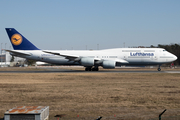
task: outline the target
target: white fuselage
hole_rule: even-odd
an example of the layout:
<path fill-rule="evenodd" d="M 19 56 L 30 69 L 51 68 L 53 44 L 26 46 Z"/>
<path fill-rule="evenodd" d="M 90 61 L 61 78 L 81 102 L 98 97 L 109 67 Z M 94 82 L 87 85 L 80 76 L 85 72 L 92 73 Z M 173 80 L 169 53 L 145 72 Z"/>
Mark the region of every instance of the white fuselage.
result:
<path fill-rule="evenodd" d="M 117 61 L 120 59 L 122 59 L 128 62 L 129 63 L 126 63 L 116 62 L 116 66 L 127 65 L 160 65 L 166 63 L 172 62 L 178 58 L 174 55 L 168 52 L 164 49 L 160 48 L 115 48 L 115 49 L 95 50 L 51 50 L 51 52 L 60 53 L 71 55 L 81 56 L 79 57 L 81 58 L 85 57 L 86 58 L 91 58 L 98 59 L 104 61 L 104 60 Z M 72 61 L 63 56 L 51 54 L 43 52 L 43 50 L 13 50 L 18 52 L 32 54 L 29 56 L 25 56 L 21 55 L 18 57 L 23 57 L 28 59 L 32 59 L 38 61 L 61 65 L 82 65 L 78 62 L 74 61 Z"/>

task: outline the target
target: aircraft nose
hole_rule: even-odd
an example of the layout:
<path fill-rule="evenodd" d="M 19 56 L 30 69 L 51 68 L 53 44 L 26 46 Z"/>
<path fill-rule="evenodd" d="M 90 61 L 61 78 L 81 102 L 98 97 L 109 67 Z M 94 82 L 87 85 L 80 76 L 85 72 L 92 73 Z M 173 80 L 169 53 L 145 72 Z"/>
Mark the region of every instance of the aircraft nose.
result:
<path fill-rule="evenodd" d="M 177 60 L 177 56 L 173 55 L 174 57 L 174 61 Z"/>

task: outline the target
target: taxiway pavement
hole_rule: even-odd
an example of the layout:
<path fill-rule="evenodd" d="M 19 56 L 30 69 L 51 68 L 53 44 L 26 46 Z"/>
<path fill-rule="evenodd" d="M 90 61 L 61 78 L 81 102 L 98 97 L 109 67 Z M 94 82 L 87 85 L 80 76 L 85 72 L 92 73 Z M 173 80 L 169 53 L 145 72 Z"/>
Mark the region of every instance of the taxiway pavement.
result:
<path fill-rule="evenodd" d="M 121 70 L 117 71 L 119 70 L 113 70 L 115 71 L 111 70 L 101 71 L 102 70 L 98 71 L 89 71 L 79 70 L 75 70 L 59 69 L 45 69 L 47 70 L 38 71 L 40 70 L 35 71 L 37 70 L 33 70 L 27 71 L 29 70 L 23 71 L 0 71 L 0 73 L 180 73 L 180 71 L 162 71 L 164 70 L 160 71 L 154 71 L 148 70 L 150 71 L 146 70 Z"/>

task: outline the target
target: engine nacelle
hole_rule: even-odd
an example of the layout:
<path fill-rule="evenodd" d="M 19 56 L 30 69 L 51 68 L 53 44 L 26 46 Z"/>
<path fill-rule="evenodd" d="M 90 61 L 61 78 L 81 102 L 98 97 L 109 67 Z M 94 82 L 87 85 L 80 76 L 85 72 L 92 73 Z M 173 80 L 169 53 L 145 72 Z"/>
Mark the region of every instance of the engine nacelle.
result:
<path fill-rule="evenodd" d="M 114 61 L 106 60 L 108 61 L 103 61 L 102 66 L 103 68 L 108 69 L 114 69 L 115 67 L 116 62 Z"/>
<path fill-rule="evenodd" d="M 94 64 L 94 58 L 81 58 L 81 65 L 86 66 L 93 66 Z"/>

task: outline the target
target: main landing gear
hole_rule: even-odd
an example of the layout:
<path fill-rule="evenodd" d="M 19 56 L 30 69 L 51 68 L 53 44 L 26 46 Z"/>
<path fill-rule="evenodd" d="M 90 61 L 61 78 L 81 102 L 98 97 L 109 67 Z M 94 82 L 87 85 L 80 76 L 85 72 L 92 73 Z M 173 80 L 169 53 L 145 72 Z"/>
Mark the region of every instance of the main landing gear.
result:
<path fill-rule="evenodd" d="M 99 71 L 99 68 L 97 67 L 92 67 L 94 68 L 90 67 L 86 67 L 85 70 L 86 71 Z"/>
<path fill-rule="evenodd" d="M 161 66 L 160 64 L 157 70 L 160 71 L 161 71 L 160 65 Z"/>

